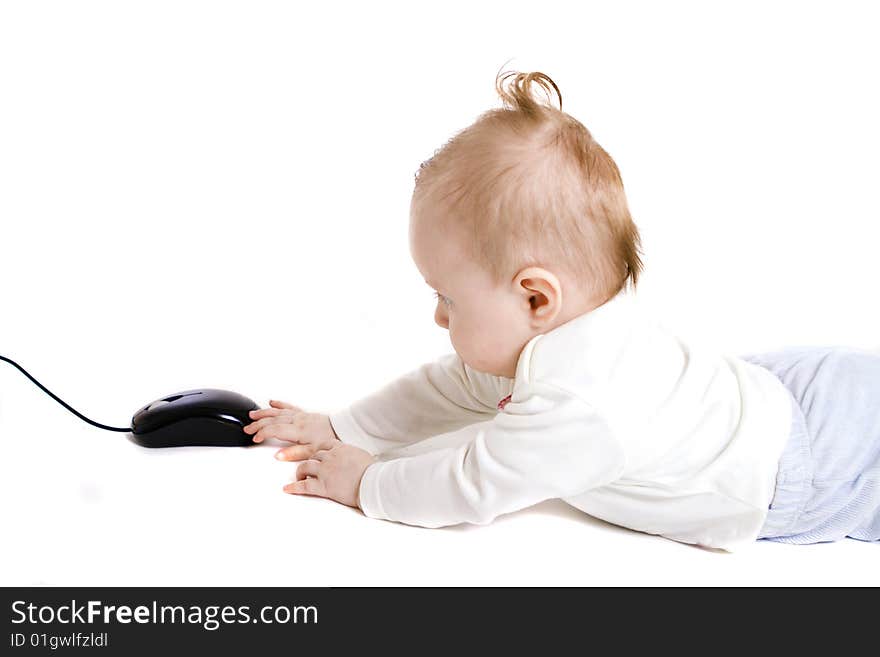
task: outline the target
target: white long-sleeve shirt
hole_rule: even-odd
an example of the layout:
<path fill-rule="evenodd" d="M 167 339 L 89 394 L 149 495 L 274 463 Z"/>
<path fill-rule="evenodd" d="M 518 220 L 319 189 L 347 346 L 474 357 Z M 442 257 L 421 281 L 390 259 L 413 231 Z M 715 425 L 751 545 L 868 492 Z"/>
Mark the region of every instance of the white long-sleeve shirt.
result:
<path fill-rule="evenodd" d="M 791 395 L 772 373 L 747 361 L 681 340 L 645 312 L 634 293 L 625 291 L 597 308 L 530 340 L 520 353 L 514 379 L 477 372 L 453 353 L 420 367 L 329 417 L 339 439 L 375 454 L 476 423 L 484 423 L 468 443 L 418 455 L 373 462 L 365 472 L 360 485 L 360 506 L 366 516 L 428 527 L 465 523 L 486 524 L 496 517 L 556 497 L 593 516 L 618 525 L 676 540 L 730 551 L 757 538 L 773 495 L 779 458 L 791 428 Z"/>

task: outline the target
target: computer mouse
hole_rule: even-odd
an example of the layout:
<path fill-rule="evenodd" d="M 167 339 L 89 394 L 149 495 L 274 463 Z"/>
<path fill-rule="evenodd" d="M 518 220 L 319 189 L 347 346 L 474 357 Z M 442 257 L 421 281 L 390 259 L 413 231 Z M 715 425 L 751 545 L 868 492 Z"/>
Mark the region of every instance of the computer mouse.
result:
<path fill-rule="evenodd" d="M 260 408 L 250 399 L 237 393 L 218 389 L 196 389 L 173 394 L 152 402 L 137 411 L 132 418 L 132 432 L 134 441 L 140 445 L 152 448 L 186 446 L 245 446 L 253 444 L 252 437 L 243 431 L 243 427 L 251 422 L 249 411 Z"/>

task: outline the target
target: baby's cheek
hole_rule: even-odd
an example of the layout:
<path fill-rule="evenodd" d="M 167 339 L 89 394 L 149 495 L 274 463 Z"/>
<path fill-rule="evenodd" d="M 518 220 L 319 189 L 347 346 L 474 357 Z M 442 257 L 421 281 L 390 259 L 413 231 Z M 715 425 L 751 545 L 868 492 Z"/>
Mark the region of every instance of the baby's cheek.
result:
<path fill-rule="evenodd" d="M 450 341 L 454 349 L 462 358 L 466 363 L 472 356 L 474 351 L 465 331 L 463 331 L 461 326 L 451 321 L 447 328 Z"/>
<path fill-rule="evenodd" d="M 465 335 L 459 334 L 452 343 L 456 345 L 456 350 L 470 366 L 482 372 L 490 372 L 497 368 L 502 355 L 499 351 L 497 342 L 492 333 L 493 329 L 481 329 L 470 331 Z"/>

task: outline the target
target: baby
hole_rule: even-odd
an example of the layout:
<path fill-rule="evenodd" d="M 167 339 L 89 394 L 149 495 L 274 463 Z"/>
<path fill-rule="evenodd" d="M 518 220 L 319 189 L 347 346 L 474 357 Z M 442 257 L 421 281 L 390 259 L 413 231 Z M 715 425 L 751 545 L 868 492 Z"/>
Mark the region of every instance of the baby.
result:
<path fill-rule="evenodd" d="M 880 540 L 880 354 L 839 347 L 793 348 L 760 355 L 738 356 L 715 353 L 672 334 L 639 306 L 635 288 L 642 268 L 639 233 L 630 215 L 618 167 L 580 122 L 561 111 L 561 92 L 546 74 L 507 72 L 495 79 L 504 106 L 487 112 L 443 146 L 417 171 L 410 216 L 410 247 L 415 264 L 438 298 L 434 320 L 448 331 L 455 352 L 420 367 L 351 406 L 327 416 L 273 400 L 268 408 L 253 411 L 245 430 L 258 443 L 270 437 L 293 443 L 276 454 L 279 459 L 301 462 L 285 492 L 326 497 L 362 510 L 366 516 L 428 527 L 492 521 L 496 517 L 554 497 L 605 521 L 686 543 L 731 551 L 758 538 L 794 543 L 833 541 L 847 536 L 868 541 Z M 387 450 L 477 423 L 466 444 L 398 458 L 377 458 Z"/>

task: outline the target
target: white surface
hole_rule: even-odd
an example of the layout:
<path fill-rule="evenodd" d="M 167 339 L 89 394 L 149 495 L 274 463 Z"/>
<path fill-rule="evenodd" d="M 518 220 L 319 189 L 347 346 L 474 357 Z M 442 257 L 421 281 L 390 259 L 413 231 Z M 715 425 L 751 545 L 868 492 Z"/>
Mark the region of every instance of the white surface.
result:
<path fill-rule="evenodd" d="M 500 518 L 490 525 L 426 529 L 368 519 L 355 510 L 322 499 L 289 496 L 280 491 L 295 466 L 274 461 L 271 446 L 236 449 L 187 448 L 148 451 L 112 434 L 96 434 L 51 412 L 53 423 L 64 430 L 42 432 L 39 440 L 10 440 L 7 423 L 3 451 L 4 544 L 0 580 L 4 585 L 263 585 L 267 586 L 418 585 L 784 585 L 878 585 L 878 546 L 849 540 L 833 544 L 791 546 L 760 541 L 746 550 L 731 554 L 689 546 L 619 528 L 591 518 L 556 500 Z M 451 435 L 434 442 L 452 443 Z"/>
<path fill-rule="evenodd" d="M 79 410 L 103 423 L 126 423 L 137 408 L 169 393 L 200 387 L 233 388 L 261 402 L 281 398 L 314 410 L 333 411 L 400 374 L 451 349 L 444 332 L 432 323 L 434 299 L 409 258 L 406 222 L 413 174 L 421 160 L 495 101 L 492 83 L 499 67 L 543 70 L 561 86 L 565 109 L 585 123 L 619 164 L 646 252 L 642 294 L 670 326 L 743 352 L 797 343 L 880 347 L 878 162 L 880 105 L 874 67 L 880 53 L 869 4 L 740 3 L 722 8 L 704 3 L 541 3 L 465 3 L 400 8 L 397 3 L 314 7 L 282 2 L 24 3 L 0 4 L 0 284 L 3 296 L 0 349 Z M 274 461 L 272 448 L 148 451 L 78 421 L 5 363 L 0 365 L 0 584 L 860 584 L 878 585 L 877 546 L 850 541 L 808 547 L 758 543 L 744 553 L 719 554 L 608 526 L 555 502 L 507 516 L 489 526 L 429 530 L 376 521 L 325 500 L 287 496 L 280 491 L 296 467 Z"/>

